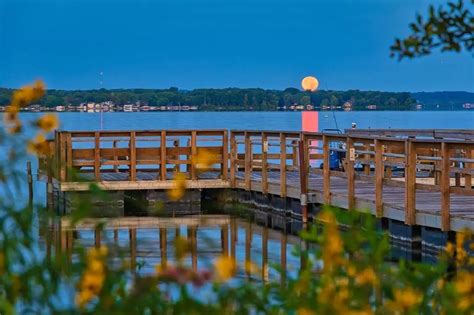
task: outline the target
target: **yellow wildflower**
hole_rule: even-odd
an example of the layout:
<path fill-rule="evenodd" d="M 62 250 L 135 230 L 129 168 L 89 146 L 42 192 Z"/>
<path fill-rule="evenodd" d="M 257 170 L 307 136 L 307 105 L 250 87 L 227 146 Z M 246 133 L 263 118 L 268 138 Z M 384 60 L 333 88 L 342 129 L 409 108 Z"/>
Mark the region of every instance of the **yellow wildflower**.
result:
<path fill-rule="evenodd" d="M 37 120 L 36 124 L 38 127 L 46 132 L 50 132 L 59 127 L 57 115 L 51 114 L 45 114 Z"/>
<path fill-rule="evenodd" d="M 202 171 L 208 170 L 211 166 L 219 162 L 218 156 L 214 153 L 207 149 L 199 149 L 197 155 L 193 156 L 192 161 L 192 162 L 194 166 L 197 170 Z"/>
<path fill-rule="evenodd" d="M 90 260 L 95 259 L 104 259 L 108 252 L 108 248 L 104 246 L 99 246 L 101 247 L 91 248 L 89 249 L 87 255 L 88 259 Z"/>
<path fill-rule="evenodd" d="M 15 91 L 12 98 L 12 106 L 19 107 L 23 107 L 27 106 L 31 102 L 37 100 L 43 96 L 45 92 L 45 87 L 43 81 L 37 80 L 34 84 L 25 86 L 20 89 Z"/>
<path fill-rule="evenodd" d="M 76 305 L 78 305 L 80 307 L 84 307 L 95 295 L 94 293 L 88 290 L 82 290 L 77 294 L 75 299 Z"/>
<path fill-rule="evenodd" d="M 184 196 L 186 188 L 186 178 L 185 174 L 181 173 L 177 173 L 173 182 L 173 188 L 169 190 L 168 191 L 168 196 L 172 201 L 176 201 L 180 199 Z"/>
<path fill-rule="evenodd" d="M 191 249 L 191 245 L 189 241 L 185 238 L 179 236 L 175 238 L 174 244 L 175 242 L 175 252 L 177 260 L 180 261 L 189 253 Z"/>
<path fill-rule="evenodd" d="M 43 134 L 38 134 L 34 140 L 32 140 L 28 141 L 27 145 L 27 149 L 29 153 L 39 155 L 48 155 L 52 154 L 50 146 L 48 142 Z"/>
<path fill-rule="evenodd" d="M 81 288 L 84 290 L 88 290 L 94 293 L 94 294 L 98 294 L 101 290 L 104 279 L 105 278 L 103 273 L 95 273 L 88 271 L 87 270 L 83 277 L 81 284 Z"/>
<path fill-rule="evenodd" d="M 474 296 L 474 273 L 470 273 L 463 271 L 465 272 L 461 272 L 457 275 L 455 283 L 455 287 L 457 292 L 462 295 L 467 294 L 471 292 Z"/>
<path fill-rule="evenodd" d="M 220 281 L 226 281 L 233 277 L 235 274 L 237 270 L 237 268 L 235 260 L 229 256 L 221 255 L 222 256 L 218 257 L 214 263 L 217 279 Z"/>
<path fill-rule="evenodd" d="M 422 293 L 420 293 L 414 289 L 410 288 L 405 288 L 407 289 L 395 289 L 394 292 L 394 300 L 392 305 L 392 309 L 398 309 L 407 310 L 421 303 L 421 302 L 423 298 L 421 294 Z"/>
<path fill-rule="evenodd" d="M 307 308 L 303 307 L 297 310 L 297 315 L 314 315 L 317 314 L 313 311 Z"/>
<path fill-rule="evenodd" d="M 259 270 L 258 266 L 254 263 L 250 261 L 246 261 L 244 265 L 244 268 L 247 274 L 257 274 Z"/>
<path fill-rule="evenodd" d="M 366 268 L 358 274 L 355 278 L 355 283 L 359 285 L 364 285 L 368 284 L 375 285 L 377 280 L 376 274 L 375 273 L 372 268 Z"/>

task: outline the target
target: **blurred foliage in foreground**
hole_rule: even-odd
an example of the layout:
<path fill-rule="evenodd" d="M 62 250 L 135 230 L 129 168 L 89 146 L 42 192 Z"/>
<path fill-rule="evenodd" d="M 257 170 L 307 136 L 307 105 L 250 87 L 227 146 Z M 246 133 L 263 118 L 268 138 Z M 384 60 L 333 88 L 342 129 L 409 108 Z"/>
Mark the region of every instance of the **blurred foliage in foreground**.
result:
<path fill-rule="evenodd" d="M 434 50 L 438 49 L 443 52 L 460 52 L 464 50 L 471 53 L 474 49 L 474 17 L 472 12 L 474 0 L 467 0 L 467 4 L 462 0 L 456 1 L 449 1 L 443 6 L 436 8 L 432 4 L 429 8 L 428 13 L 428 17 L 424 18 L 419 14 L 416 17 L 416 21 L 410 24 L 410 29 L 412 33 L 404 39 L 396 39 L 391 49 L 392 53 L 392 57 L 398 57 L 398 59 L 419 57 L 431 54 Z"/>
<path fill-rule="evenodd" d="M 305 262 L 296 277 L 286 276 L 283 281 L 272 279 L 266 282 L 230 281 L 240 269 L 250 273 L 261 272 L 250 260 L 240 267 L 231 256 L 223 255 L 216 259 L 213 270 L 193 270 L 182 263 L 191 248 L 187 239 L 178 238 L 175 243 L 177 260 L 172 264 L 159 264 L 154 274 L 144 275 L 130 268 L 130 263 L 114 245 L 96 247 L 88 250 L 78 245 L 73 249 L 76 259 L 71 261 L 67 254 L 57 253 L 49 257 L 38 247 L 36 214 L 47 215 L 45 210 L 30 206 L 23 207 L 10 200 L 17 200 L 22 183 L 17 174 L 8 173 L 17 163 L 21 148 L 14 145 L 1 169 L 0 230 L 0 314 L 183 314 L 437 314 L 472 314 L 474 310 L 474 259 L 467 254 L 465 246 L 469 233 L 460 233 L 455 243 L 449 245 L 437 264 L 433 265 L 404 261 L 394 264 L 385 262 L 389 249 L 388 236 L 376 232 L 374 219 L 370 215 L 327 208 L 318 215 L 320 223 L 303 232 L 301 236 L 310 249 L 295 248 Z M 22 124 L 14 117 L 6 117 L 9 123 L 1 139 L 3 148 L 9 141 L 22 136 L 21 128 L 10 128 Z M 194 158 L 193 162 L 203 169 L 214 163 L 212 156 L 205 155 Z M 35 125 L 41 134 L 48 131 L 52 123 L 57 124 L 56 120 L 48 118 L 46 123 L 41 118 Z M 170 193 L 172 198 L 179 198 L 185 187 L 177 173 L 175 187 Z M 74 214 L 78 221 L 87 209 L 85 205 Z M 38 154 L 50 154 L 46 151 L 32 148 Z M 340 222 L 347 227 L 343 233 L 339 229 Z M 37 139 L 37 147 L 42 148 L 42 141 Z M 195 294 L 200 290 L 207 290 L 206 294 Z M 275 265 L 275 269 L 283 273 L 279 266 Z"/>

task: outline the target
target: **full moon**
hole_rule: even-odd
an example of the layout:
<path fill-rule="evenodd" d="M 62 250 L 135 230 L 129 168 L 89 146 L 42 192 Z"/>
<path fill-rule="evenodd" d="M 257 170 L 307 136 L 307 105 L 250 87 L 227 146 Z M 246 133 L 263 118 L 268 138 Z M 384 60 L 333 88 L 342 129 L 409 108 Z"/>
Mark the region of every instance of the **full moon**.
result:
<path fill-rule="evenodd" d="M 304 78 L 301 83 L 303 90 L 313 92 L 318 88 L 319 84 L 318 80 L 314 77 L 312 76 L 308 76 Z"/>

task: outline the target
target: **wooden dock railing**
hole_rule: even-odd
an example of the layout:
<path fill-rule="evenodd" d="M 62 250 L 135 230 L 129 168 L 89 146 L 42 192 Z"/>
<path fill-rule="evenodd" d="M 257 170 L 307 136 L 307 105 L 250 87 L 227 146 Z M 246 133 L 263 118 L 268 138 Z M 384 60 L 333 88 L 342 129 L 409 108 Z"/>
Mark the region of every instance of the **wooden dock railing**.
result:
<path fill-rule="evenodd" d="M 474 222 L 474 194 L 472 178 L 474 174 L 474 131 L 420 131 L 420 138 L 413 131 L 389 130 L 379 130 L 380 136 L 372 131 L 348 131 L 344 134 L 276 131 L 235 130 L 175 130 L 150 131 L 57 131 L 51 145 L 55 153 L 52 163 L 48 168 L 43 158 L 39 167 L 52 170 L 48 177 L 63 185 L 61 190 L 85 190 L 88 186 L 78 186 L 76 174 L 88 182 L 98 182 L 110 189 L 167 189 L 171 187 L 173 172 L 178 171 L 186 174 L 190 188 L 234 188 L 274 195 L 284 198 L 289 197 L 301 200 L 303 220 L 307 219 L 307 205 L 311 203 L 330 204 L 349 209 L 368 209 L 378 217 L 393 217 L 410 225 L 419 224 L 421 220 L 431 220 L 430 226 L 437 226 L 443 230 L 460 229 L 468 222 Z M 202 150 L 212 151 L 219 159 L 209 172 L 203 174 L 196 171 L 191 159 Z"/>

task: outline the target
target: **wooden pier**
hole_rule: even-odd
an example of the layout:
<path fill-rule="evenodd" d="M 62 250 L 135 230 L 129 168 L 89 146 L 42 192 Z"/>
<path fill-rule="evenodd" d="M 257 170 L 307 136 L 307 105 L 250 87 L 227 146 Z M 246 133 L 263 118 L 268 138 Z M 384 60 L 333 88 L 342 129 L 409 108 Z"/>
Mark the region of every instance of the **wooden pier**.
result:
<path fill-rule="evenodd" d="M 342 208 L 368 211 L 377 217 L 403 222 L 409 226 L 419 226 L 449 231 L 460 231 L 466 228 L 474 229 L 474 192 L 473 188 L 474 162 L 474 130 L 443 130 L 349 129 L 343 134 L 275 131 L 235 130 L 172 130 L 134 131 L 56 131 L 51 147 L 54 152 L 53 160 L 40 159 L 40 167 L 48 181 L 49 191 L 55 190 L 61 193 L 88 190 L 91 182 L 97 183 L 102 189 L 114 191 L 145 190 L 165 190 L 173 187 L 173 174 L 178 171 L 187 175 L 186 188 L 191 189 L 229 189 L 252 192 L 276 198 L 298 200 L 301 205 L 300 215 L 304 221 L 313 215 L 317 205 L 328 204 Z M 191 160 L 202 150 L 212 152 L 217 158 L 215 165 L 205 173 L 198 172 Z M 335 167 L 335 160 L 342 161 Z"/>

